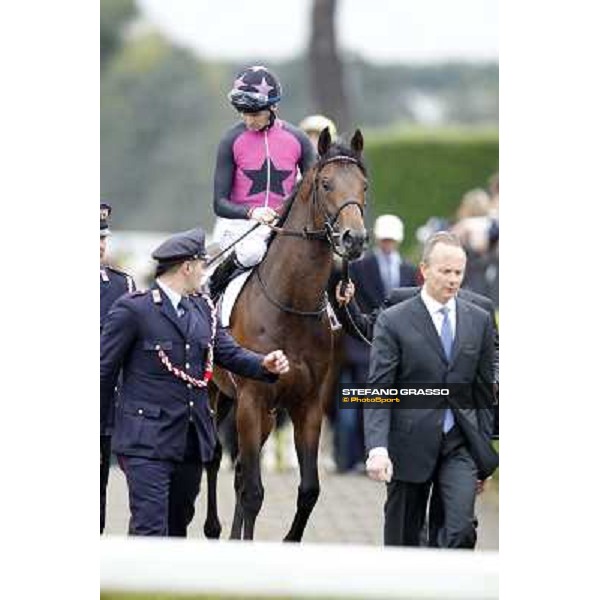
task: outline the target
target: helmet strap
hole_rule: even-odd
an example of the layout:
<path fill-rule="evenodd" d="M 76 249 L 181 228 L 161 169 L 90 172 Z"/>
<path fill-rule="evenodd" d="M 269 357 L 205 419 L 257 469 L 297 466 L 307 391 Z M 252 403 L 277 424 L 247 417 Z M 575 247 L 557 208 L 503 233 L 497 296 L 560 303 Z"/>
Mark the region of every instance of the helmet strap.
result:
<path fill-rule="evenodd" d="M 275 113 L 272 109 L 272 107 L 268 107 L 269 113 L 269 121 L 266 126 L 261 129 L 261 131 L 265 131 L 271 128 L 273 125 L 275 121 L 276 117 Z"/>

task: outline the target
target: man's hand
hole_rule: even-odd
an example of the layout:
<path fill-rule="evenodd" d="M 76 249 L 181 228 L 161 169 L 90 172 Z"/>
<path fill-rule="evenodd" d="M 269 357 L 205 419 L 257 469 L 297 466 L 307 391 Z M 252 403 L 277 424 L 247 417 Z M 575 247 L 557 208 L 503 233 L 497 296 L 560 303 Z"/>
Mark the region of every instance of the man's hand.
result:
<path fill-rule="evenodd" d="M 263 359 L 262 364 L 265 369 L 274 374 L 283 374 L 289 372 L 289 362 L 282 350 L 275 350 L 266 355 Z"/>
<path fill-rule="evenodd" d="M 391 461 L 388 456 L 382 455 L 375 455 L 367 458 L 366 467 L 367 473 L 370 478 L 376 481 L 390 482 L 393 472 L 393 466 Z"/>
<path fill-rule="evenodd" d="M 342 281 L 339 281 L 336 287 L 336 300 L 340 306 L 344 306 L 350 303 L 355 293 L 355 286 L 351 280 L 349 280 L 346 287 L 344 295 L 341 294 Z"/>
<path fill-rule="evenodd" d="M 476 494 L 478 495 L 484 492 L 485 490 L 486 484 L 488 480 L 492 478 L 490 476 L 488 479 L 482 480 L 478 480 L 476 486 Z"/>
<path fill-rule="evenodd" d="M 278 214 L 273 208 L 266 206 L 268 207 L 256 207 L 250 211 L 249 215 L 250 219 L 257 221 L 265 225 L 267 225 L 278 218 Z"/>

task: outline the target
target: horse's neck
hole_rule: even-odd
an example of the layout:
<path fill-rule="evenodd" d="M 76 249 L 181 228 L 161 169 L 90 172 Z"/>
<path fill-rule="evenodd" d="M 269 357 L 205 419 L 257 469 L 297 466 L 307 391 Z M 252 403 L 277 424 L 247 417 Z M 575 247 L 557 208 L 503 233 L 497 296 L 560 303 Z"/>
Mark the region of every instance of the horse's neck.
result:
<path fill-rule="evenodd" d="M 278 234 L 270 246 L 261 271 L 270 288 L 278 291 L 277 296 L 281 301 L 286 301 L 303 310 L 313 310 L 319 305 L 326 287 L 333 263 L 332 254 L 329 244 L 322 240 L 308 240 L 300 237 Z M 285 223 L 281 226 L 287 230 L 300 232 L 305 227 L 315 230 L 315 226 L 310 217 L 310 197 L 304 199 L 300 197 L 295 200 Z"/>

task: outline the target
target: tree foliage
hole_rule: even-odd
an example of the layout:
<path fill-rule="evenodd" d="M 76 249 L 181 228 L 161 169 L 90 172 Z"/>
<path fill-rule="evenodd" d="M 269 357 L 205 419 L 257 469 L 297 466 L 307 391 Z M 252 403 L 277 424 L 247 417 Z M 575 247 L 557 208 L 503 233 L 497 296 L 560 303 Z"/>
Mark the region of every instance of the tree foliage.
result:
<path fill-rule="evenodd" d="M 134 0 L 101 0 L 100 5 L 100 44 L 101 66 L 105 67 L 111 57 L 117 53 L 121 46 L 122 40 L 123 30 L 126 24 L 135 16 L 137 12 Z"/>

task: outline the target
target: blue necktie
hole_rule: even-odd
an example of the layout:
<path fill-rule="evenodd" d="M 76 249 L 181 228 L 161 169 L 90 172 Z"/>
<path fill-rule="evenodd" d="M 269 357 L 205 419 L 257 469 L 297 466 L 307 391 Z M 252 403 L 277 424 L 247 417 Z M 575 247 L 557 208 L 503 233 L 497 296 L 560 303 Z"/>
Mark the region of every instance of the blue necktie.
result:
<path fill-rule="evenodd" d="M 449 310 L 447 306 L 443 306 L 439 311 L 443 316 L 443 320 L 440 333 L 441 342 L 447 359 L 449 362 L 452 353 L 453 341 L 453 334 L 449 316 Z M 443 432 L 446 433 L 454 426 L 455 422 L 454 416 L 451 409 L 446 409 L 443 426 Z"/>

